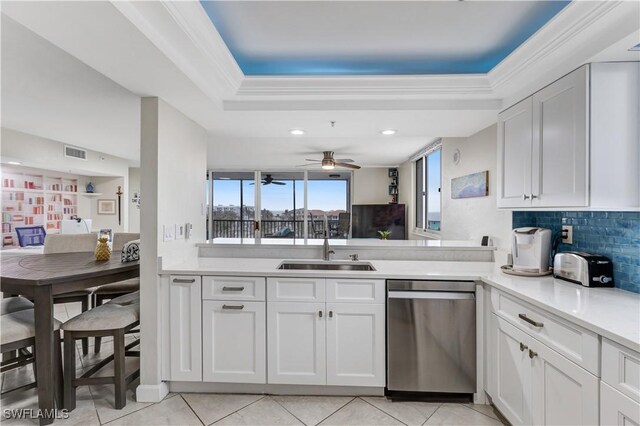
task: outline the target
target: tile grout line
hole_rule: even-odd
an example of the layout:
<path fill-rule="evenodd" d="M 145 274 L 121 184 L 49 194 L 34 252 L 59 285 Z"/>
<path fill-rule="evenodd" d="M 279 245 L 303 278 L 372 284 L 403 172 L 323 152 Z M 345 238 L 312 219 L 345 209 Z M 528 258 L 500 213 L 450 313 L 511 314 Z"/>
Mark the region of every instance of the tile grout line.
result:
<path fill-rule="evenodd" d="M 272 400 L 277 404 L 280 406 L 287 412 L 299 421 L 302 425 L 309 426 L 316 426 L 314 425 L 309 425 L 296 416 L 295 414 L 290 411 L 272 396 L 271 395 L 271 400 Z"/>
<path fill-rule="evenodd" d="M 232 412 L 217 420 L 213 422 L 208 426 L 210 426 L 217 423 L 226 418 L 260 401 L 267 397 L 269 395 L 263 394 L 260 398 Z M 224 395 L 230 395 L 228 394 L 221 394 Z"/>
<path fill-rule="evenodd" d="M 379 411 L 398 421 L 403 424 L 403 425 L 408 426 L 407 424 L 389 413 L 388 413 L 380 408 L 370 403 L 361 397 L 359 397 L 357 398 L 368 404 Z"/>
<path fill-rule="evenodd" d="M 496 420 L 500 421 L 500 420 L 490 416 L 485 413 L 482 412 L 472 407 L 474 406 L 468 406 L 462 405 L 465 406 L 467 408 L 472 409 L 472 410 L 484 415 L 494 420 Z M 481 405 L 486 405 L 493 408 L 493 406 L 489 404 L 478 404 Z"/>
<path fill-rule="evenodd" d="M 158 404 L 164 401 L 165 399 L 162 400 L 158 402 L 148 404 L 150 405 L 145 406 L 119 417 L 115 418 L 104 423 L 101 422 L 101 425 L 105 425 L 133 414 Z M 95 402 L 94 400 L 94 404 L 95 406 Z"/>
<path fill-rule="evenodd" d="M 349 404 L 358 397 L 352 397 L 352 399 L 347 402 L 326 417 L 321 420 L 321 421 L 316 424 L 319 425 L 326 420 L 335 414 Z"/>
<path fill-rule="evenodd" d="M 443 405 L 441 402 L 440 405 L 433 411 L 422 424 L 422 426 L 425 426 L 429 420 Z"/>
<path fill-rule="evenodd" d="M 198 419 L 200 422 L 202 426 L 206 426 L 204 422 L 193 408 L 188 402 L 182 395 L 183 394 L 178 394 L 178 395 L 192 412 Z"/>

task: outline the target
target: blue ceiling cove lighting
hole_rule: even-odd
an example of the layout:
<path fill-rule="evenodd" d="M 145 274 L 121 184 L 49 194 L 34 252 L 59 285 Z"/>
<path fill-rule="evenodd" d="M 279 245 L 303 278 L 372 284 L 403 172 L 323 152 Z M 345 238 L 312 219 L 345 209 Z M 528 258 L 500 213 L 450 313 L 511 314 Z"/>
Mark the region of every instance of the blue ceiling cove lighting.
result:
<path fill-rule="evenodd" d="M 568 5 L 571 1 L 437 2 L 264 2 L 255 1 L 237 2 L 201 0 L 201 4 L 244 74 L 248 76 L 292 76 L 482 74 L 490 71 Z M 437 31 L 422 31 L 426 26 L 437 27 Z"/>

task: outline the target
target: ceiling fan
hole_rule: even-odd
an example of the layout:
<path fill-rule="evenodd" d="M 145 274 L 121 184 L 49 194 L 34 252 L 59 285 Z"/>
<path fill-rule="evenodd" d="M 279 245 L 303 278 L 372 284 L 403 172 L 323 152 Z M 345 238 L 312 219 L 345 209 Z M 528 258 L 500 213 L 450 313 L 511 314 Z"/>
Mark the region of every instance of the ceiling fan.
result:
<path fill-rule="evenodd" d="M 355 161 L 351 159 L 334 159 L 334 151 L 323 151 L 323 156 L 324 156 L 322 160 L 310 159 L 305 159 L 310 162 L 301 166 L 308 166 L 321 165 L 321 168 L 325 170 L 332 170 L 338 167 L 346 168 L 351 169 L 360 169 L 361 167 L 357 165 L 353 164 L 348 164 Z"/>
<path fill-rule="evenodd" d="M 271 174 L 266 174 L 262 181 L 261 180 L 262 185 L 268 185 L 272 184 L 277 185 L 286 185 L 286 183 L 284 182 L 279 181 L 273 178 Z M 250 183 L 250 185 L 254 185 L 254 183 Z"/>

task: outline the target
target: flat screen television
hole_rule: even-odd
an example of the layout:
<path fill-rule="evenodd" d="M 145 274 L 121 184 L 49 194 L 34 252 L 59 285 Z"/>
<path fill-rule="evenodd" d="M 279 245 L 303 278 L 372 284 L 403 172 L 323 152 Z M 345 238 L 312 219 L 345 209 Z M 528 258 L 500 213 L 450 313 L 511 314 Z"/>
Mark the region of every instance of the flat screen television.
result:
<path fill-rule="evenodd" d="M 372 205 L 352 205 L 352 238 L 379 238 L 378 231 L 388 230 L 392 232 L 387 239 L 402 240 L 406 239 L 406 233 L 405 218 L 406 216 L 404 204 L 374 204 Z"/>

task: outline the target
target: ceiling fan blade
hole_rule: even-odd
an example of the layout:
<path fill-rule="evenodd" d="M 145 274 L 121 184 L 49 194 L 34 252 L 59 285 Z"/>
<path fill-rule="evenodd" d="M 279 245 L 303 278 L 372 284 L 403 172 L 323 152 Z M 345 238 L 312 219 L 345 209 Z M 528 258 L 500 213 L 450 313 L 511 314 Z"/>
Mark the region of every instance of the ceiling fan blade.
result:
<path fill-rule="evenodd" d="M 352 169 L 356 169 L 356 170 L 361 168 L 360 166 L 353 164 L 344 163 L 340 162 L 336 162 L 335 165 L 335 166 L 340 167 Z"/>
<path fill-rule="evenodd" d="M 273 181 L 270 183 L 277 185 L 286 185 L 286 183 L 285 182 Z"/>
<path fill-rule="evenodd" d="M 352 159 L 335 159 L 336 162 L 348 163 L 352 163 L 355 161 Z"/>
<path fill-rule="evenodd" d="M 315 163 L 311 163 L 303 164 L 295 166 L 296 167 L 303 167 L 316 166 L 322 164 L 319 162 Z"/>
<path fill-rule="evenodd" d="M 305 161 L 308 161 L 321 163 L 322 161 L 323 160 L 313 159 L 305 159 Z"/>

